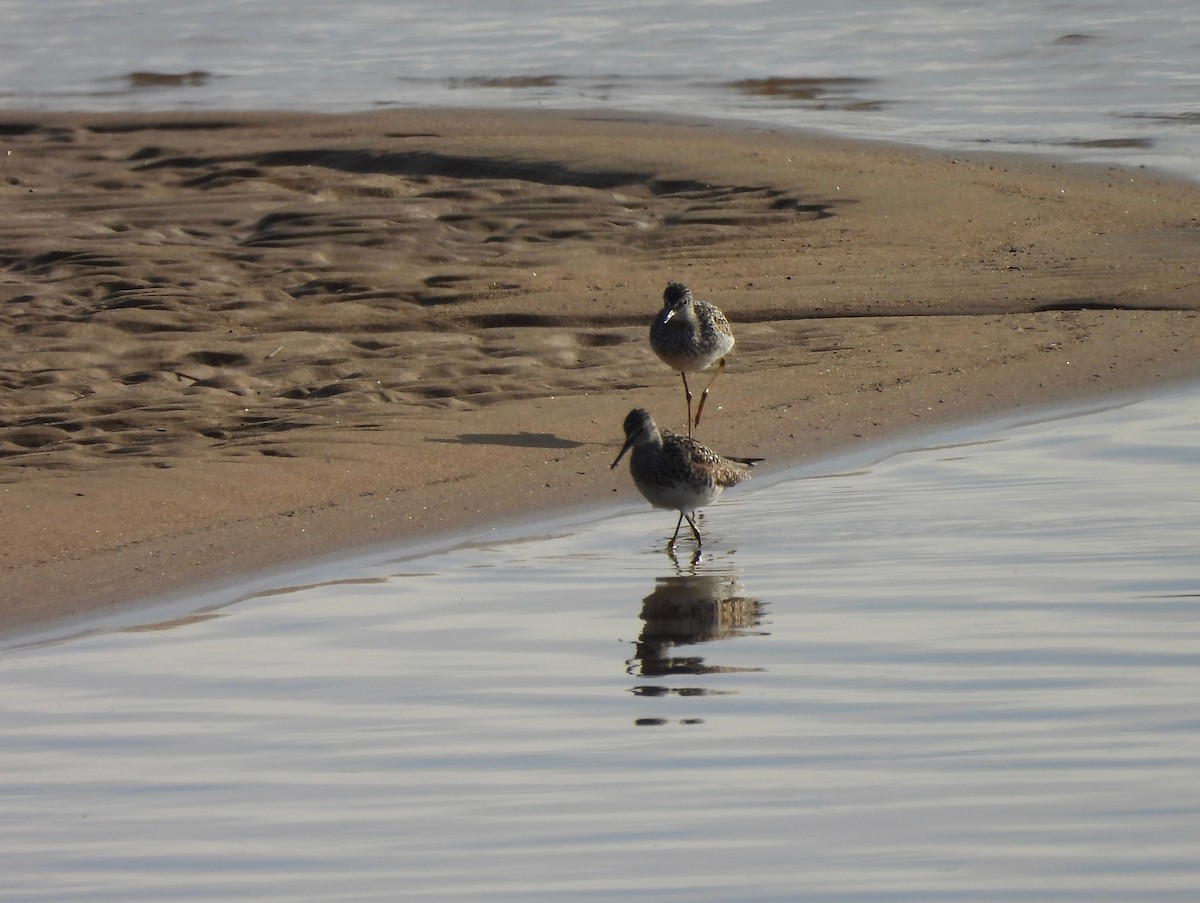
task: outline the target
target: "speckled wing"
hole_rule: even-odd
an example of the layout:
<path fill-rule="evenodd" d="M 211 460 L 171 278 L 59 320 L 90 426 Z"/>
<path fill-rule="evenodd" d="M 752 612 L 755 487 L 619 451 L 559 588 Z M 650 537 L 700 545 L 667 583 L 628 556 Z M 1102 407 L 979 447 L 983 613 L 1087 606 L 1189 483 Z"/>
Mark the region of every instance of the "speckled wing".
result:
<path fill-rule="evenodd" d="M 733 346 L 735 341 L 729 321 L 720 309 L 706 302 L 696 302 L 697 319 L 701 323 L 702 333 L 702 343 L 706 348 L 723 349 L 722 356 L 729 353 Z"/>
<path fill-rule="evenodd" d="M 690 437 L 675 436 L 689 463 L 689 470 L 696 473 L 704 473 L 714 485 L 724 488 L 734 486 L 750 477 L 750 468 L 761 459 L 750 458 L 744 459 L 727 458 L 713 451 Z"/>

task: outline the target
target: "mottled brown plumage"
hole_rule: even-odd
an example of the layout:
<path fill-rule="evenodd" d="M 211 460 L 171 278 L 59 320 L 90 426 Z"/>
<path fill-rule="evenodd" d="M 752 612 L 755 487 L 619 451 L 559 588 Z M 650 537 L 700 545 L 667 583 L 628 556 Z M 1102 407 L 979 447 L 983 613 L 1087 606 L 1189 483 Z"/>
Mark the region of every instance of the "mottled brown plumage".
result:
<path fill-rule="evenodd" d="M 690 290 L 682 283 L 672 282 L 665 288 L 662 308 L 650 328 L 650 341 L 652 349 L 667 365 L 681 374 L 684 386 L 688 412 L 687 431 L 690 437 L 693 424 L 698 426 L 707 397 L 712 384 L 725 367 L 725 357 L 733 348 L 735 341 L 729 322 L 723 313 L 714 305 L 693 299 Z M 702 371 L 717 362 L 717 368 L 703 392 L 693 421 L 691 404 L 693 396 L 687 381 L 687 373 Z"/>
<path fill-rule="evenodd" d="M 667 431 L 659 431 L 650 415 L 644 409 L 633 409 L 624 420 L 625 442 L 612 467 L 631 449 L 630 470 L 636 486 L 644 497 L 655 507 L 680 511 L 680 516 L 668 548 L 674 547 L 681 524 L 686 519 L 699 547 L 703 543 L 693 517 L 695 510 L 714 501 L 724 490 L 749 478 L 751 467 L 763 459 L 725 457 L 690 438 Z"/>

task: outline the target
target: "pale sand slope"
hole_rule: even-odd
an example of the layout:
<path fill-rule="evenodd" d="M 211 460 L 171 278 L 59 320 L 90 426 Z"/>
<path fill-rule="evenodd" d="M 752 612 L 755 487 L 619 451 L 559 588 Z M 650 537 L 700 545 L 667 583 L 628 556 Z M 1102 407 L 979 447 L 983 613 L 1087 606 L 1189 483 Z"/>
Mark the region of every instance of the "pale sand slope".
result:
<path fill-rule="evenodd" d="M 559 114 L 407 111 L 340 117 L 305 115 L 0 115 L 0 267 L 0 518 L 0 625 L 6 627 L 131 601 L 371 542 L 390 542 L 634 495 L 626 471 L 609 472 L 627 410 L 644 405 L 667 427 L 683 427 L 680 380 L 650 354 L 645 334 L 667 280 L 682 280 L 729 315 L 739 341 L 696 435 L 724 453 L 765 456 L 776 466 L 933 423 L 1200 374 L 1200 297 L 1196 285 L 1200 190 L 1145 174 L 998 158 L 968 159 L 803 136 Z"/>

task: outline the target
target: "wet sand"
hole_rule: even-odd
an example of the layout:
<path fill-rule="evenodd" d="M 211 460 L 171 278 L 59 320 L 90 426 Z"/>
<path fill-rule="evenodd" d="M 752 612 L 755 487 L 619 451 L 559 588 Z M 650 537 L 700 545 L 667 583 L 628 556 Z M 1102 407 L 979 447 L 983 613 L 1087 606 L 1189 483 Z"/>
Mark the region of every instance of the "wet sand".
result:
<path fill-rule="evenodd" d="M 0 257 L 0 517 L 0 629 L 136 602 L 365 545 L 402 542 L 636 496 L 625 471 L 609 472 L 627 409 L 644 405 L 668 428 L 684 425 L 680 380 L 650 353 L 645 333 L 667 280 L 682 280 L 729 315 L 739 341 L 696 435 L 722 452 L 767 457 L 775 467 L 933 425 L 1200 375 L 1200 302 L 1195 269 L 1200 189 L 1146 173 L 981 155 L 973 158 L 800 135 L 570 114 L 416 110 L 348 116 L 0 113 Z"/>

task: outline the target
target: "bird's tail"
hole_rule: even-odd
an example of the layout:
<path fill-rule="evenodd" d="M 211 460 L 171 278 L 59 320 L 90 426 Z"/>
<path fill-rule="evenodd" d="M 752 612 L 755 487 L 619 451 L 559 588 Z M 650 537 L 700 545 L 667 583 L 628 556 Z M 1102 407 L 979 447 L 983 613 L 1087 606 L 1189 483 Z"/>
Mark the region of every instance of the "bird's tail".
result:
<path fill-rule="evenodd" d="M 727 455 L 726 458 L 732 461 L 752 467 L 767 459 L 764 458 L 740 457 Z"/>

